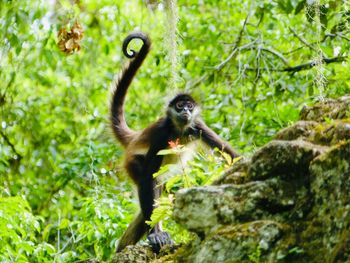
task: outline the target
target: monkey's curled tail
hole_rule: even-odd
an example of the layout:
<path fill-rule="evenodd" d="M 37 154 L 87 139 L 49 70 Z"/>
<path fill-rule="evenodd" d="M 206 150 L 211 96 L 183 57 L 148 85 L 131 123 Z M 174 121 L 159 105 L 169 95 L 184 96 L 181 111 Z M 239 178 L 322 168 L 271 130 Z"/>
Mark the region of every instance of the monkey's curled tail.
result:
<path fill-rule="evenodd" d="M 124 111 L 124 104 L 127 91 L 136 73 L 142 64 L 147 55 L 149 51 L 151 46 L 151 42 L 148 36 L 141 32 L 136 32 L 128 35 L 124 40 L 122 49 L 125 56 L 132 59 L 128 65 L 123 71 L 121 76 L 117 82 L 113 92 L 111 107 L 111 121 L 114 134 L 123 146 L 127 146 L 132 138 L 134 133 L 128 126 L 125 120 Z M 138 52 L 134 50 L 130 50 L 129 54 L 127 49 L 129 44 L 133 39 L 138 39 L 142 40 L 143 44 L 141 48 Z"/>

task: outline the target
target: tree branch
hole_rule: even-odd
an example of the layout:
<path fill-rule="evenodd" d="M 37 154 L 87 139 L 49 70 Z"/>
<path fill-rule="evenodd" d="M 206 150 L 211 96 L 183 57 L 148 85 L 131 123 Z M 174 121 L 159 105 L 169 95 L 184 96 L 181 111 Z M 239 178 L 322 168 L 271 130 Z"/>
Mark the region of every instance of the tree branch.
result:
<path fill-rule="evenodd" d="M 14 144 L 11 143 L 11 142 L 5 133 L 1 130 L 0 129 L 0 134 L 3 138 L 5 142 L 9 145 L 11 149 L 15 154 L 18 158 L 19 159 L 23 158 L 22 157 L 16 150 Z"/>
<path fill-rule="evenodd" d="M 333 38 L 336 37 L 342 38 L 348 41 L 350 41 L 350 39 L 344 35 L 340 33 L 333 33 L 335 34 L 328 33 L 330 34 L 326 34 L 324 38 L 325 40 L 328 36 L 329 37 Z"/>
<path fill-rule="evenodd" d="M 287 67 L 280 69 L 264 68 L 260 68 L 260 70 L 268 71 L 283 72 L 297 72 L 309 69 L 316 66 L 318 64 L 314 61 L 313 61 L 306 63 L 302 64 L 292 67 Z M 321 61 L 322 64 L 326 64 L 343 62 L 346 61 L 347 57 L 345 56 L 338 56 L 340 57 L 327 58 L 323 58 Z M 246 68 L 247 70 L 251 71 L 255 71 L 258 69 L 252 68 Z"/>

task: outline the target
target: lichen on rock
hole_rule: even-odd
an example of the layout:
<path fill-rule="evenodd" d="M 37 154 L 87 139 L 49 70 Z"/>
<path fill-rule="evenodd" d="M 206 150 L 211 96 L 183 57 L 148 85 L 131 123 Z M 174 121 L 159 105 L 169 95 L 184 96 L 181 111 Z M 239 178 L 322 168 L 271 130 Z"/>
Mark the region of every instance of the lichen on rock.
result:
<path fill-rule="evenodd" d="M 298 175 L 307 173 L 309 162 L 326 150 L 326 148 L 324 147 L 300 140 L 286 141 L 280 141 L 276 140 L 270 142 L 255 153 L 252 158 L 250 166 L 248 170 L 248 176 L 255 179 L 261 179 L 281 175 Z"/>
<path fill-rule="evenodd" d="M 345 119 L 350 117 L 350 95 L 348 96 L 344 96 L 338 99 L 325 99 L 316 104 L 311 107 L 305 106 L 300 113 L 300 120 L 308 120 L 320 122 L 324 121 L 328 119 Z"/>

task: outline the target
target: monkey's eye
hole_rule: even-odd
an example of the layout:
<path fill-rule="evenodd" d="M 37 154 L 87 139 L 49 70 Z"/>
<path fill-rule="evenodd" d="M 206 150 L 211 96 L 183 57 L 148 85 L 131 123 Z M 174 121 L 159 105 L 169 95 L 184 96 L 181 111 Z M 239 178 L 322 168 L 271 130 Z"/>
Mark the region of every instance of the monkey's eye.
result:
<path fill-rule="evenodd" d="M 182 101 L 180 101 L 176 103 L 176 108 L 179 109 L 183 109 L 184 105 L 184 102 Z"/>
<path fill-rule="evenodd" d="M 188 103 L 187 106 L 189 110 L 192 110 L 194 107 L 195 106 L 191 103 Z"/>

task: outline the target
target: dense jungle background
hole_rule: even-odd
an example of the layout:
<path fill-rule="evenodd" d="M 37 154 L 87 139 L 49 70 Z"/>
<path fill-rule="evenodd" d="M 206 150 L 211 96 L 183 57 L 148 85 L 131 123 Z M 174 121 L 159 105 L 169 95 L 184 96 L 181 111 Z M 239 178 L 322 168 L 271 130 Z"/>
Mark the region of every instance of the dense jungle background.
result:
<path fill-rule="evenodd" d="M 328 97 L 338 97 L 350 92 L 349 60 L 350 36 L 350 1 L 297 0 L 249 1 L 227 0 L 146 1 L 136 0 L 101 1 L 93 0 L 80 1 L 58 0 L 42 1 L 34 0 L 22 1 L 0 0 L 0 225 L 0 262 L 76 262 L 90 258 L 108 260 L 115 252 L 116 243 L 138 208 L 137 198 L 122 169 L 122 148 L 113 137 L 109 125 L 109 105 L 113 80 L 127 61 L 121 51 L 122 42 L 129 32 L 137 30 L 148 32 L 153 42 L 152 50 L 129 90 L 126 106 L 126 115 L 129 126 L 135 129 L 141 129 L 162 115 L 166 102 L 178 91 L 188 91 L 201 102 L 203 120 L 244 155 L 249 156 L 279 130 L 297 119 L 299 111 L 305 104 Z M 167 193 L 158 211 L 158 218 L 167 218 L 165 226 L 177 242 L 185 242 L 191 237 L 171 220 L 172 194 L 182 187 L 209 184 L 226 169 L 231 162 L 219 153 L 213 154 L 200 151 L 184 173 L 170 179 L 166 186 Z"/>

